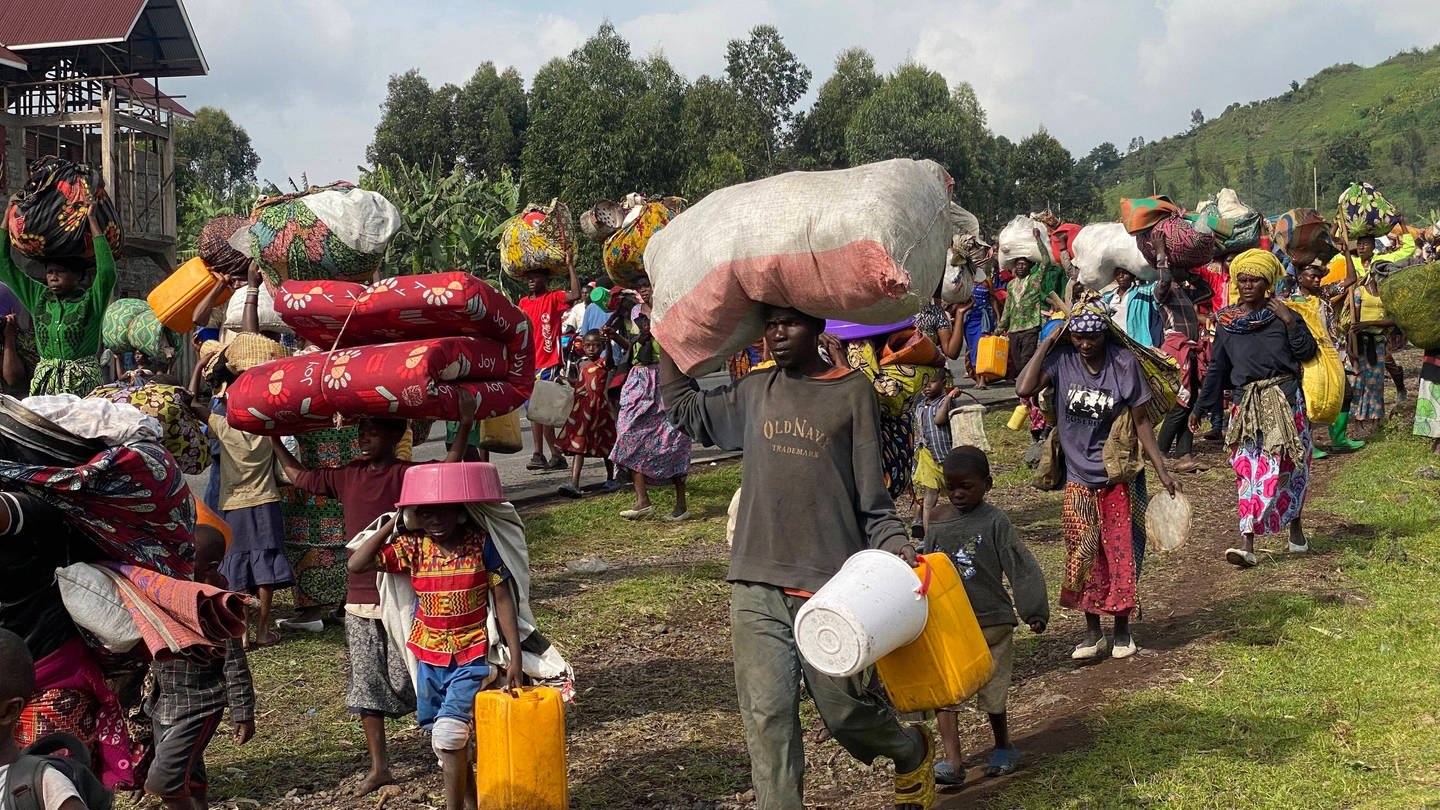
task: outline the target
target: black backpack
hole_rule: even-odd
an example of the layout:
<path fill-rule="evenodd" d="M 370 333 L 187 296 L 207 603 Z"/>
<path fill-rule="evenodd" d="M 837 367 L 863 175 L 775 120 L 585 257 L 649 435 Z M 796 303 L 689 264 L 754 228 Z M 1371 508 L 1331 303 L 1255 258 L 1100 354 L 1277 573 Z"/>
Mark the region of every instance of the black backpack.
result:
<path fill-rule="evenodd" d="M 71 781 L 88 810 L 112 810 L 113 793 L 105 787 L 92 771 L 89 750 L 77 737 L 67 733 L 54 733 L 37 740 L 25 748 L 21 755 L 7 770 L 6 793 L 0 796 L 0 810 L 44 810 L 42 782 L 43 768 L 47 765 L 54 768 Z M 66 750 L 68 755 L 60 756 L 53 752 Z"/>

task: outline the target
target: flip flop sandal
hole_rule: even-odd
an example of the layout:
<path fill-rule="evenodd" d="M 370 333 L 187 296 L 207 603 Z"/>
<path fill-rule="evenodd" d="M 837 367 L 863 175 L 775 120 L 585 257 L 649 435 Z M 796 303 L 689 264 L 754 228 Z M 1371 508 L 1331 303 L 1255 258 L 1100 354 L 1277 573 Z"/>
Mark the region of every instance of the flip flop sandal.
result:
<path fill-rule="evenodd" d="M 947 762 L 942 761 L 936 763 L 934 769 L 936 783 L 948 786 L 959 786 L 965 784 L 965 775 L 963 771 L 958 771 Z"/>
<path fill-rule="evenodd" d="M 1233 565 L 1242 568 L 1251 568 L 1257 566 L 1257 560 L 1253 552 L 1249 552 L 1236 548 L 1231 548 L 1226 550 L 1225 557 L 1226 561 Z"/>
<path fill-rule="evenodd" d="M 542 471 L 547 469 L 548 463 L 544 457 L 540 455 L 534 455 L 527 464 L 525 469 L 531 471 Z"/>
<path fill-rule="evenodd" d="M 1022 756 L 1021 752 L 1017 749 L 995 749 L 984 771 L 986 777 L 997 777 L 1012 774 L 1018 769 Z"/>
<path fill-rule="evenodd" d="M 568 484 L 557 487 L 557 491 L 560 495 L 574 499 L 578 499 L 583 497 L 583 493 L 578 489 Z"/>
<path fill-rule="evenodd" d="M 548 469 L 554 471 L 564 470 L 568 469 L 569 465 L 563 456 L 557 455 L 552 458 L 548 465 Z"/>

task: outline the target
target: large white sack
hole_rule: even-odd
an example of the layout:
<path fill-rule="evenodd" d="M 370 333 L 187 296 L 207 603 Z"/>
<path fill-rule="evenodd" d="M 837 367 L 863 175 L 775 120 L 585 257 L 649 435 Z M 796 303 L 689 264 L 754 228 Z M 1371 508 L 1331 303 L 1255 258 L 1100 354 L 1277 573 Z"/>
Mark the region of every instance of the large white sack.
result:
<path fill-rule="evenodd" d="M 668 354 L 690 375 L 718 370 L 726 359 L 762 335 L 767 306 L 793 307 L 816 317 L 885 325 L 913 316 L 940 286 L 952 235 L 948 217 L 952 179 L 935 162 L 896 159 L 838 171 L 789 173 L 716 191 L 679 215 L 649 241 L 643 260 L 652 281 L 652 330 Z"/>
<path fill-rule="evenodd" d="M 256 303 L 259 328 L 262 332 L 273 332 L 281 334 L 293 334 L 293 329 L 283 322 L 275 307 L 274 297 L 265 285 L 258 287 L 258 295 Z M 243 331 L 243 317 L 246 295 L 242 293 L 232 296 L 226 307 L 224 323 L 224 328 L 235 331 Z"/>
<path fill-rule="evenodd" d="M 1040 243 L 1049 244 L 1049 233 L 1045 225 L 1027 216 L 1014 217 L 1001 231 L 997 241 L 997 255 L 1002 269 L 1011 269 L 1015 261 L 1021 258 L 1029 259 L 1033 265 L 1049 260 L 1049 256 L 1042 253 L 1034 234 L 1035 229 L 1040 232 Z"/>
<path fill-rule="evenodd" d="M 1074 239 L 1072 264 L 1077 269 L 1077 280 L 1088 289 L 1095 291 L 1101 290 L 1113 283 L 1115 270 L 1126 269 L 1142 281 L 1151 281 L 1157 278 L 1157 270 L 1148 263 L 1138 247 L 1135 236 L 1127 232 L 1121 223 L 1096 223 L 1084 226 Z"/>

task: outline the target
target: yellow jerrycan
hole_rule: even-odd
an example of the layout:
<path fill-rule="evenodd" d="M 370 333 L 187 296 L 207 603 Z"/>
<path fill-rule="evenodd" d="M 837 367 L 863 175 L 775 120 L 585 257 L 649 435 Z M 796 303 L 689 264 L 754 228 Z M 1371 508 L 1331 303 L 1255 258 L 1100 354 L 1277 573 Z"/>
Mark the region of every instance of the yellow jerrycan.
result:
<path fill-rule="evenodd" d="M 563 702 L 559 690 L 547 687 L 525 687 L 515 691 L 489 690 L 478 692 L 475 701 L 475 721 L 477 752 L 476 776 L 479 807 L 489 810 L 567 810 L 568 798 Z"/>
<path fill-rule="evenodd" d="M 151 291 L 147 299 L 158 320 L 165 326 L 183 335 L 196 327 L 193 318 L 194 310 L 201 300 L 220 283 L 211 274 L 207 266 L 200 258 L 196 257 L 185 262 Z M 231 296 L 232 291 L 227 287 L 215 300 L 222 314 L 224 305 Z"/>
<path fill-rule="evenodd" d="M 920 556 L 921 563 L 915 570 L 924 587 L 928 602 L 928 621 L 917 639 L 876 661 L 879 676 L 895 708 L 901 712 L 929 711 L 960 703 L 980 690 L 991 678 L 994 665 L 985 639 L 966 594 L 960 575 L 947 554 L 933 553 Z"/>

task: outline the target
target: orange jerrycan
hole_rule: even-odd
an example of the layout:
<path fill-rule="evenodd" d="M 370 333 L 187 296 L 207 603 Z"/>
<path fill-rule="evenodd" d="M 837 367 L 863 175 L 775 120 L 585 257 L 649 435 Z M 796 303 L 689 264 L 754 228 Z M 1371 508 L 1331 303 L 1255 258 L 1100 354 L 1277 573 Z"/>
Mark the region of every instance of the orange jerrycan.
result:
<path fill-rule="evenodd" d="M 488 810 L 565 810 L 568 806 L 567 769 L 564 730 L 564 709 L 560 691 L 547 687 L 524 687 L 515 693 L 499 690 L 480 691 L 475 698 L 475 721 L 477 748 L 476 776 L 479 806 Z"/>
<path fill-rule="evenodd" d="M 894 706 L 901 712 L 929 711 L 957 704 L 978 692 L 991 678 L 994 665 L 985 639 L 969 601 L 959 574 L 949 557 L 941 552 L 922 555 L 920 566 L 914 569 L 925 587 L 928 601 L 928 620 L 920 636 L 914 641 L 879 659 L 876 663 L 879 676 Z"/>
<path fill-rule="evenodd" d="M 185 262 L 149 294 L 147 301 L 161 323 L 172 330 L 184 334 L 196 327 L 193 318 L 195 307 L 219 282 L 210 274 L 208 266 L 197 256 Z M 216 304 L 221 307 L 230 298 L 232 291 L 227 288 L 216 298 Z"/>
<path fill-rule="evenodd" d="M 976 375 L 997 379 L 1002 379 L 1006 376 L 1008 359 L 1008 337 L 996 335 L 987 335 L 978 340 L 974 365 Z"/>

